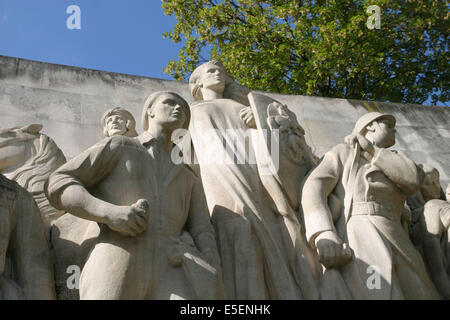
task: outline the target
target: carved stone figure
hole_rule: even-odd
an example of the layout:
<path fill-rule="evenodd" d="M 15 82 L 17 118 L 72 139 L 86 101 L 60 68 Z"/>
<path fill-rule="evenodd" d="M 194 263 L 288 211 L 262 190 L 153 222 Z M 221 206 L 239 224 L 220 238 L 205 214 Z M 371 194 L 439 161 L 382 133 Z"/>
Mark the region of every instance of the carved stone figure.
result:
<path fill-rule="evenodd" d="M 82 269 L 88 255 L 96 243 L 100 230 L 97 223 L 89 220 L 82 219 L 74 215 L 67 214 L 57 220 L 53 225 L 51 231 L 51 240 L 53 253 L 55 257 L 55 272 L 56 288 L 58 299 L 65 299 L 74 300 L 79 298 L 79 293 L 76 287 L 68 287 L 67 282 L 71 275 L 66 271 L 75 266 Z M 109 137 L 120 135 L 131 137 L 138 136 L 135 128 L 136 122 L 131 113 L 120 107 L 116 107 L 106 111 L 102 116 L 100 121 L 104 136 Z"/>
<path fill-rule="evenodd" d="M 428 269 L 436 287 L 443 297 L 450 299 L 450 228 L 450 202 L 437 199 L 426 202 L 424 209 L 424 217 L 426 229 L 423 245 L 423 253 Z"/>
<path fill-rule="evenodd" d="M 304 298 L 295 274 L 297 261 L 292 237 L 297 230 L 290 235 L 282 215 L 272 209 L 267 191 L 259 178 L 258 166 L 255 160 L 251 128 L 256 128 L 255 119 L 247 97 L 249 90 L 237 84 L 220 62 L 211 61 L 199 66 L 192 74 L 189 81 L 191 94 L 196 101 L 191 104 L 192 121 L 189 129 L 199 164 L 199 168 L 212 221 L 216 231 L 219 251 L 222 260 L 226 299 L 299 299 Z"/>
<path fill-rule="evenodd" d="M 145 103 L 142 118 L 144 133 L 136 138 L 115 135 L 96 144 L 58 169 L 50 178 L 48 187 L 50 200 L 54 205 L 82 218 L 98 222 L 100 227 L 100 235 L 83 269 L 80 280 L 80 299 L 221 299 L 220 264 L 213 229 L 210 223 L 202 189 L 199 179 L 188 167 L 172 163 L 170 154 L 173 146 L 170 134 L 179 127 L 187 128 L 190 117 L 189 106 L 179 95 L 169 92 L 158 92 L 151 95 Z"/>
<path fill-rule="evenodd" d="M 438 170 L 424 163 L 422 166 L 425 174 L 425 178 L 420 191 L 413 196 L 408 198 L 408 204 L 412 211 L 413 221 L 411 231 L 412 239 L 423 257 L 431 277 L 437 289 L 444 298 L 450 299 L 450 248 L 449 237 L 450 215 L 450 204 L 448 196 L 445 201 L 440 185 L 440 176 Z M 447 186 L 447 194 L 450 189 Z"/>
<path fill-rule="evenodd" d="M 347 299 L 351 297 L 341 275 L 335 270 L 323 270 L 317 255 L 307 243 L 303 225 L 303 216 L 300 203 L 301 195 L 300 191 L 305 178 L 318 161 L 305 140 L 305 131 L 298 122 L 295 114 L 286 106 L 264 94 L 256 93 L 249 93 L 249 99 L 255 119 L 258 134 L 254 135 L 254 143 L 260 178 L 263 185 L 269 196 L 265 205 L 272 209 L 274 216 L 278 218 L 282 227 L 279 232 L 284 232 L 283 237 L 289 264 L 304 298 L 309 299 Z"/>
<path fill-rule="evenodd" d="M 111 137 L 115 135 L 121 135 L 130 137 L 134 137 L 138 135 L 135 129 L 135 120 L 131 113 L 124 109 L 120 107 L 116 107 L 106 111 L 102 117 L 101 122 L 103 129 L 103 133 L 105 137 Z"/>
<path fill-rule="evenodd" d="M 439 296 L 427 274 L 422 258 L 411 242 L 401 223 L 404 204 L 407 196 L 416 192 L 422 184 L 420 171 L 414 163 L 400 152 L 391 151 L 387 149 L 395 144 L 395 119 L 392 115 L 372 112 L 364 115 L 357 121 L 352 135 L 346 138 L 346 143 L 337 145 L 327 152 L 316 168 L 312 171 L 303 188 L 302 199 L 307 238 L 312 247 L 317 249 L 322 264 L 328 268 L 336 268 L 340 271 L 354 298 L 361 299 L 434 299 Z M 340 206 L 329 206 L 330 193 L 342 202 Z"/>
<path fill-rule="evenodd" d="M 68 287 L 67 282 L 72 275 L 66 271 L 74 267 L 82 269 L 90 252 L 95 245 L 100 231 L 98 224 L 96 222 L 80 218 L 74 215 L 68 214 L 56 220 L 52 226 L 51 233 L 52 252 L 55 258 L 55 274 L 56 290 L 58 299 L 71 300 L 75 300 L 79 299 L 79 294 L 78 289 L 74 286 Z M 116 107 L 106 111 L 102 116 L 100 121 L 105 138 L 119 135 L 134 137 L 138 135 L 135 129 L 136 122 L 131 113 L 120 107 Z"/>
<path fill-rule="evenodd" d="M 407 202 L 410 209 L 414 212 L 414 210 L 423 208 L 426 202 L 433 199 L 439 199 L 444 196 L 440 184 L 440 175 L 437 169 L 427 164 L 419 164 L 419 166 L 422 170 L 424 174 L 423 182 L 420 188 L 414 195 L 408 196 Z"/>
<path fill-rule="evenodd" d="M 42 125 L 38 124 L 34 124 L 23 127 L 16 127 L 0 131 L 0 172 L 10 179 L 16 181 L 32 195 L 39 208 L 47 229 L 49 229 L 51 224 L 57 219 L 64 214 L 64 211 L 58 210 L 51 206 L 44 192 L 44 186 L 50 174 L 60 166 L 66 162 L 65 156 L 51 138 L 41 133 Z"/>
<path fill-rule="evenodd" d="M 55 299 L 55 292 L 52 263 L 44 226 L 38 207 L 29 193 L 15 182 L 7 179 L 0 173 L 0 300 L 35 299 Z"/>
<path fill-rule="evenodd" d="M 444 195 L 440 185 L 440 176 L 437 169 L 427 164 L 419 164 L 419 167 L 423 170 L 424 174 L 423 182 L 419 190 L 414 194 L 407 197 L 407 207 L 411 213 L 411 222 L 409 227 L 409 231 L 412 241 L 423 256 L 423 236 L 425 235 L 424 228 L 425 224 L 423 212 L 425 204 L 432 199 L 444 199 Z"/>

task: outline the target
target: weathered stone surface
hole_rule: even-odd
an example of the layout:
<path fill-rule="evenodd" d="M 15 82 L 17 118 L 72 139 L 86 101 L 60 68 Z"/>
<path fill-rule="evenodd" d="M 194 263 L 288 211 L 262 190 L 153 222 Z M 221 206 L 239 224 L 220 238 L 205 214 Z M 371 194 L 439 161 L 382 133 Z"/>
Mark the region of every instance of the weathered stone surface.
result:
<path fill-rule="evenodd" d="M 142 105 L 146 96 L 154 91 L 167 90 L 177 92 L 188 102 L 193 101 L 186 83 L 119 74 L 51 64 L 0 56 L 0 89 L 9 94 L 0 94 L 0 128 L 4 128 L 38 122 L 44 125 L 45 133 L 52 137 L 68 158 L 72 158 L 101 139 L 102 133 L 96 121 L 108 109 L 115 106 L 120 106 L 130 111 L 135 118 L 139 120 Z M 320 157 L 333 146 L 341 142 L 352 129 L 353 125 L 360 116 L 369 111 L 379 111 L 393 113 L 397 119 L 397 129 L 399 136 L 396 148 L 418 163 L 428 163 L 436 167 L 441 173 L 441 179 L 445 186 L 450 180 L 450 108 L 392 103 L 366 102 L 351 100 L 275 94 L 268 92 L 269 96 L 286 105 L 295 113 L 300 124 L 305 130 L 306 141 L 312 147 L 315 154 Z M 19 98 L 10 98 L 12 92 L 19 93 Z M 45 97 L 41 97 L 42 89 L 45 93 Z M 67 134 L 60 128 L 67 128 Z M 142 132 L 138 125 L 137 131 Z"/>
<path fill-rule="evenodd" d="M 103 133 L 105 137 L 110 137 L 116 135 L 121 135 L 125 136 L 134 137 L 138 135 L 135 129 L 136 123 L 135 119 L 128 111 L 120 107 L 116 107 L 106 111 L 103 115 L 101 119 L 101 123 L 103 128 Z"/>
<path fill-rule="evenodd" d="M 199 163 L 200 173 L 212 222 L 215 228 L 223 269 L 226 299 L 318 299 L 320 295 L 320 267 L 307 246 L 296 212 L 299 206 L 297 196 L 301 181 L 312 165 L 303 137 L 303 130 L 295 119 L 295 115 L 269 97 L 252 93 L 247 96 L 249 89 L 238 86 L 220 62 L 211 61 L 201 65 L 193 72 L 189 81 L 191 93 L 196 101 L 191 104 L 192 121 L 189 130 Z M 292 169 L 290 176 L 276 170 L 264 170 L 265 157 L 259 157 L 256 148 L 268 148 L 270 143 L 257 136 L 273 129 L 282 130 L 280 146 L 284 152 L 280 156 L 280 165 Z M 239 160 L 234 160 L 232 155 L 240 155 Z M 282 187 L 293 188 L 290 193 Z M 226 150 L 235 150 L 232 154 Z"/>
<path fill-rule="evenodd" d="M 424 181 L 419 191 L 412 196 L 408 197 L 408 206 L 411 211 L 412 219 L 410 231 L 411 238 L 417 249 L 421 253 L 429 272 L 430 276 L 439 292 L 446 299 L 450 299 L 450 243 L 449 239 L 450 215 L 450 198 L 448 195 L 450 192 L 450 183 L 447 188 L 447 195 L 445 195 L 440 185 L 439 172 L 434 168 L 427 164 L 421 165 L 425 174 Z"/>
<path fill-rule="evenodd" d="M 48 242 L 45 233 L 44 224 L 37 206 L 30 194 L 15 182 L 11 181 L 0 175 L 0 300 L 35 299 L 55 299 L 55 293 L 53 269 Z"/>
<path fill-rule="evenodd" d="M 365 114 L 358 119 L 351 135 L 347 136 L 344 143 L 337 145 L 327 152 L 322 160 L 312 171 L 305 182 L 302 192 L 302 203 L 307 239 L 311 246 L 317 250 L 322 264 L 328 269 L 337 268 L 342 275 L 354 299 L 437 299 L 439 296 L 429 277 L 424 263 L 420 255 L 409 238 L 409 217 L 404 209 L 405 202 L 408 196 L 418 191 L 423 182 L 424 175 L 420 168 L 402 153 L 389 150 L 396 142 L 395 117 L 390 114 L 375 112 Z M 334 211 L 328 198 L 332 195 L 341 200 L 341 206 Z M 379 278 L 377 285 L 371 286 L 369 275 L 375 271 Z"/>
<path fill-rule="evenodd" d="M 44 191 L 44 186 L 50 174 L 54 171 L 66 161 L 65 156 L 51 138 L 41 133 L 42 125 L 38 124 L 33 124 L 23 127 L 4 129 L 0 131 L 0 172 L 8 178 L 17 182 L 29 192 L 33 197 L 39 208 L 47 230 L 49 230 L 51 224 L 65 212 L 56 209 L 50 205 Z"/>
<path fill-rule="evenodd" d="M 99 229 L 90 224 L 85 233 L 72 234 L 66 227 L 74 226 L 79 232 L 83 225 L 65 218 L 63 223 L 56 223 L 61 236 L 53 239 L 60 246 L 55 252 L 61 252 L 73 245 L 72 255 L 64 255 L 55 259 L 88 259 L 79 263 L 83 266 L 80 281 L 80 299 L 220 299 L 223 295 L 220 263 L 214 235 L 199 178 L 187 166 L 171 162 L 172 141 L 170 136 L 175 129 L 188 127 L 190 116 L 188 104 L 177 94 L 164 91 L 150 95 L 143 108 L 144 133 L 135 138 L 127 137 L 124 130 L 119 134 L 114 134 L 96 144 L 69 161 L 54 172 L 49 179 L 48 190 L 49 199 L 55 207 L 66 210 L 79 218 L 98 223 Z M 85 250 L 94 244 L 92 249 L 87 255 Z M 58 286 L 64 281 L 58 276 Z M 65 268 L 63 263 L 57 268 Z"/>
<path fill-rule="evenodd" d="M 207 75 L 198 68 L 191 78 L 191 87 L 183 83 L 55 65 L 0 56 L 0 129 L 40 122 L 70 160 L 96 165 L 94 160 L 108 153 L 103 142 L 97 143 L 104 135 L 122 147 L 130 147 L 128 139 L 125 128 L 140 118 L 142 105 L 150 106 L 156 101 L 144 99 L 150 94 L 162 90 L 175 91 L 191 103 L 194 121 L 190 130 L 198 155 L 211 150 L 220 151 L 221 141 L 206 146 L 200 144 L 205 124 L 218 132 L 217 140 L 229 129 L 247 131 L 252 145 L 265 141 L 252 135 L 262 130 L 281 130 L 280 161 L 281 169 L 275 174 L 262 176 L 260 159 L 252 165 L 237 165 L 209 168 L 201 162 L 199 166 L 222 257 L 228 298 L 323 298 L 388 298 L 435 297 L 423 268 L 404 233 L 411 217 L 399 205 L 416 186 L 410 163 L 428 163 L 440 171 L 442 183 L 450 182 L 450 108 L 284 95 L 253 92 L 235 83 L 227 73 Z M 118 233 L 117 243 L 122 242 L 120 232 L 139 237 L 146 233 L 144 225 L 138 227 L 138 232 L 126 222 L 120 227 L 110 220 L 99 221 L 92 211 L 87 215 L 78 211 L 87 202 L 79 201 L 79 207 L 59 203 L 60 173 L 51 182 L 50 192 L 57 206 L 72 209 L 75 216 L 67 214 L 57 221 L 53 234 L 57 289 L 60 298 L 77 298 L 77 291 L 67 291 L 65 270 L 72 262 L 81 267 L 89 259 L 83 281 L 82 298 L 183 298 L 220 297 L 223 292 L 216 280 L 219 264 L 215 257 L 203 257 L 193 245 L 193 236 L 184 232 L 171 244 L 169 252 L 153 251 L 159 258 L 167 256 L 170 267 L 183 266 L 185 281 L 179 272 L 165 273 L 163 290 L 143 293 L 134 289 L 153 280 L 142 278 L 140 273 L 124 274 L 117 270 L 99 278 L 100 272 L 96 266 L 105 262 L 108 250 L 95 255 L 89 255 L 95 244 L 112 244 L 107 235 Z M 306 212 L 306 238 L 304 232 L 300 196 L 302 180 L 319 157 L 333 152 L 348 160 L 344 152 L 332 147 L 343 141 L 359 118 L 371 118 L 370 111 L 394 114 L 396 120 L 398 157 L 385 162 L 376 157 L 367 162 L 387 172 L 381 182 L 390 190 L 383 195 L 373 186 L 374 194 L 381 197 L 381 208 L 373 207 L 374 212 L 391 212 L 399 220 L 389 226 L 391 234 L 375 223 L 392 250 L 395 246 L 401 254 L 375 256 L 370 254 L 368 243 L 354 230 L 360 227 L 365 237 L 372 239 L 370 249 L 377 254 L 384 250 L 372 225 L 363 221 L 347 233 L 342 212 L 348 205 L 345 195 L 339 190 L 324 202 L 343 241 L 350 237 L 350 247 L 331 237 L 318 237 L 318 242 L 310 233 L 322 223 L 310 217 L 318 207 L 310 204 L 321 192 L 307 191 L 303 202 Z M 149 195 L 130 198 L 146 188 L 139 187 L 138 176 L 129 171 L 118 183 L 98 181 L 90 185 L 91 180 L 67 174 L 68 190 L 77 195 L 70 184 L 81 179 L 91 194 L 115 206 L 129 207 L 136 214 L 144 198 L 154 205 Z M 441 200 L 439 210 L 430 204 L 422 224 L 422 231 L 433 235 L 433 248 L 437 248 L 436 239 L 440 239 L 444 256 L 448 246 L 448 202 Z M 355 259 L 363 262 L 359 267 L 374 263 L 383 276 L 383 290 L 366 292 L 360 288 L 366 285 L 364 279 L 354 280 Z M 106 126 L 106 120 L 112 107 L 122 107 L 131 113 L 121 112 L 129 122 L 117 120 L 114 128 Z M 348 143 L 362 145 L 360 159 L 367 159 L 370 143 L 356 133 Z M 341 252 L 334 257 L 324 254 L 323 240 L 336 242 Z M 153 140 L 145 137 L 150 117 L 136 131 L 145 133 L 139 138 L 140 143 L 149 143 Z M 217 269 L 204 278 L 198 268 L 199 263 Z M 117 264 L 127 270 L 130 264 L 125 256 L 117 254 Z M 405 274 L 388 274 L 387 268 L 394 264 L 405 270 Z M 130 158 L 123 167 L 132 172 L 139 161 Z M 112 163 L 106 162 L 95 171 L 110 170 Z M 448 286 L 438 286 L 442 296 L 448 296 Z M 439 276 L 432 275 L 434 282 L 444 283 L 441 270 Z M 427 261 L 428 271 L 434 273 L 436 263 Z M 141 250 L 145 245 L 130 246 L 126 251 Z M 162 164 L 155 173 L 167 174 Z M 365 214 L 359 203 L 354 212 Z M 133 283 L 129 288 L 121 286 L 122 281 Z M 397 168 L 397 172 L 389 172 L 389 163 Z M 127 193 L 121 193 L 116 187 L 126 187 Z M 430 227 L 441 222 L 438 232 Z M 343 266 L 343 276 L 334 266 Z M 441 261 L 431 254 L 429 261 Z M 129 151 L 139 149 L 140 144 L 135 144 Z M 357 197 L 363 197 L 363 192 L 357 189 Z M 360 176 L 359 187 L 366 185 Z M 110 190 L 116 190 L 116 198 L 110 194 Z M 150 107 L 143 113 L 150 116 Z M 364 203 L 374 201 L 364 197 Z M 143 262 L 143 269 L 151 268 Z M 183 253 L 191 257 L 187 261 Z M 310 240 L 311 251 L 306 239 Z M 392 180 L 398 187 L 392 187 Z"/>

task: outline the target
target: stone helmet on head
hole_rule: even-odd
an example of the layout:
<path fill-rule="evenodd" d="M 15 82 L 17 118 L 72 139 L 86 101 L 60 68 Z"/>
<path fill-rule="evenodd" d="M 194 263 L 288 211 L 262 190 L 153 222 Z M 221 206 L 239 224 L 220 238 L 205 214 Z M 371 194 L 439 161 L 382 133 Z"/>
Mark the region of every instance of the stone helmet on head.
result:
<path fill-rule="evenodd" d="M 396 121 L 395 117 L 392 114 L 376 112 L 369 112 L 360 117 L 356 123 L 352 133 L 355 134 L 359 133 L 364 135 L 366 127 L 374 121 L 381 120 L 379 119 L 384 119 L 388 120 L 391 126 L 395 128 Z"/>
<path fill-rule="evenodd" d="M 122 118 L 126 123 L 126 132 L 122 135 L 130 137 L 135 137 L 138 135 L 135 129 L 136 123 L 136 122 L 132 114 L 123 108 L 121 107 L 114 107 L 114 108 L 107 110 L 103 115 L 101 119 L 101 124 L 103 129 L 103 133 L 105 137 L 109 137 L 110 133 L 108 132 L 107 123 L 107 119 L 112 116 L 116 115 Z"/>

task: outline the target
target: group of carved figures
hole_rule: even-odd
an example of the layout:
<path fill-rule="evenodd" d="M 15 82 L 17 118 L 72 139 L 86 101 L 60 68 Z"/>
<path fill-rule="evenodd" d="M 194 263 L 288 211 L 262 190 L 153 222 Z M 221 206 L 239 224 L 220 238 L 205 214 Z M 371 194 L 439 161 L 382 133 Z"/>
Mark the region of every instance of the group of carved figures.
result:
<path fill-rule="evenodd" d="M 210 61 L 198 67 L 191 76 L 189 86 L 195 102 L 189 104 L 175 92 L 154 92 L 145 102 L 142 114 L 143 133 L 138 135 L 135 129 L 135 120 L 129 112 L 119 107 L 108 110 L 101 119 L 105 139 L 68 161 L 52 140 L 39 132 L 43 126 L 33 125 L 0 131 L 0 186 L 0 299 L 36 299 L 71 298 L 66 285 L 68 265 L 78 265 L 82 270 L 79 282 L 79 299 L 450 299 L 450 189 L 442 191 L 437 170 L 425 164 L 416 164 L 402 153 L 389 150 L 395 143 L 395 119 L 392 115 L 373 112 L 363 115 L 345 141 L 329 150 L 319 161 L 304 140 L 304 131 L 289 108 L 264 95 L 253 93 L 236 83 L 220 62 Z M 175 163 L 173 159 L 175 144 L 173 138 L 178 129 L 188 130 L 198 163 Z M 243 157 L 251 154 L 256 161 L 235 161 L 243 154 L 232 154 L 233 161 L 206 161 L 205 155 L 226 155 L 237 146 L 229 138 L 230 131 L 247 142 Z M 273 144 L 279 147 L 275 169 L 268 172 L 266 157 Z M 270 142 L 265 132 L 279 134 Z"/>

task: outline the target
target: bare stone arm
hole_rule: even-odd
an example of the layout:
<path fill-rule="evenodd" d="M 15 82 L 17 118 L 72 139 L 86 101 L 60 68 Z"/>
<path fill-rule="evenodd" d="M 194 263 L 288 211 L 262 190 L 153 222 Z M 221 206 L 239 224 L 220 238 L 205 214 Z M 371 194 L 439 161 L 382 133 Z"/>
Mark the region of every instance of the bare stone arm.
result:
<path fill-rule="evenodd" d="M 61 205 L 69 212 L 81 218 L 105 224 L 109 226 L 113 230 L 125 235 L 129 235 L 134 236 L 144 231 L 147 224 L 148 217 L 146 205 L 142 206 L 137 203 L 130 206 L 118 206 L 104 201 L 93 196 L 83 187 L 79 185 L 70 185 L 61 193 Z"/>
<path fill-rule="evenodd" d="M 93 196 L 88 192 L 87 188 L 94 186 L 106 176 L 117 164 L 117 160 L 120 155 L 127 148 L 122 148 L 124 137 L 116 136 L 105 140 L 95 145 L 68 162 L 53 173 L 49 179 L 48 189 L 49 199 L 53 206 L 59 209 L 63 209 L 81 218 L 101 223 L 108 225 L 111 229 L 125 235 L 129 235 L 133 236 L 144 231 L 146 227 L 148 218 L 148 205 L 144 199 L 140 200 L 129 206 L 118 206 L 104 201 Z"/>

